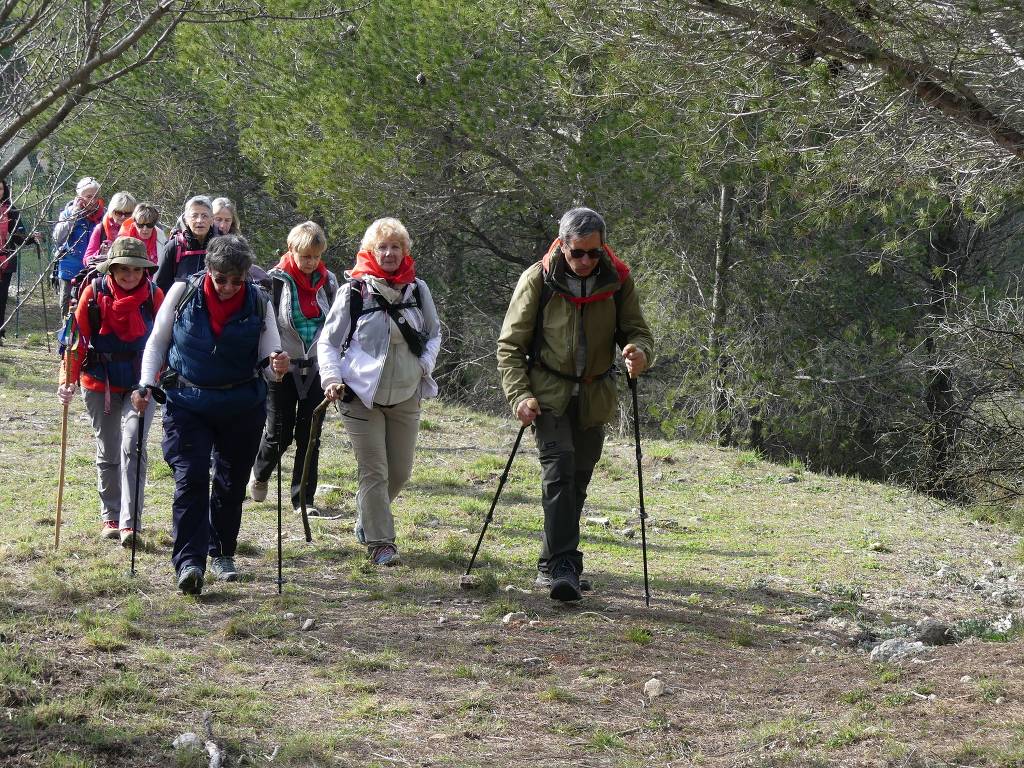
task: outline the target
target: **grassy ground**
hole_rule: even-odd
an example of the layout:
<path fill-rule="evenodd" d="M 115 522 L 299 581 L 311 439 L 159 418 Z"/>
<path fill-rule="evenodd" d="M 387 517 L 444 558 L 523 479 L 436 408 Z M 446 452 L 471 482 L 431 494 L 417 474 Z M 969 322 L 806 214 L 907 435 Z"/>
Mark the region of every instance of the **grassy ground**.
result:
<path fill-rule="evenodd" d="M 173 752 L 170 741 L 184 730 L 202 733 L 205 712 L 231 766 L 401 765 L 820 766 L 1024 765 L 1024 683 L 1015 633 L 991 631 L 986 622 L 1011 611 L 970 586 L 973 578 L 999 565 L 1016 577 L 1019 537 L 897 488 L 820 475 L 764 462 L 753 454 L 657 440 L 645 444 L 652 606 L 644 607 L 639 536 L 622 532 L 638 525 L 632 443 L 610 438 L 594 480 L 587 513 L 611 524 L 585 524 L 586 567 L 597 589 L 577 606 L 558 606 L 531 586 L 541 524 L 536 453 L 525 440 L 482 550 L 482 590 L 462 593 L 457 586 L 516 431 L 513 423 L 432 402 L 425 410 L 414 478 L 396 506 L 404 565 L 379 572 L 367 565 L 351 534 L 355 467 L 339 420 L 325 424 L 320 505 L 343 517 L 314 523 L 314 544 L 304 544 L 298 519 L 286 512 L 284 596 L 276 595 L 275 506 L 246 502 L 238 563 L 246 578 L 238 584 L 210 586 L 199 600 L 175 593 L 169 561 L 171 479 L 160 453 L 160 425 L 152 431 L 147 545 L 132 580 L 125 550 L 99 539 L 91 437 L 81 401 L 72 405 L 62 546 L 52 550 L 60 417 L 54 392 L 55 362 L 35 338 L 30 345 L 0 347 L 0 764 L 13 767 L 206 765 L 195 754 Z M 969 640 L 897 665 L 875 665 L 847 637 L 858 624 L 885 638 L 927 614 L 953 622 Z M 648 701 L 642 687 L 654 675 L 665 681 L 667 695 Z M 521 610 L 528 621 L 505 625 L 502 616 Z M 943 563 L 960 581 L 935 576 Z"/>

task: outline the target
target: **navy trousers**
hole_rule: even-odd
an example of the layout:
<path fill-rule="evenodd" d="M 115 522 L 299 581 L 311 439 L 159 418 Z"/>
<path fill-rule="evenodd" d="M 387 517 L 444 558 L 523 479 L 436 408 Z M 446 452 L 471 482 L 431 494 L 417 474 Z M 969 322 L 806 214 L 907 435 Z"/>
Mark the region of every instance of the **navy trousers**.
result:
<path fill-rule="evenodd" d="M 247 411 L 228 415 L 195 413 L 167 401 L 163 419 L 164 433 L 163 454 L 175 477 L 175 490 L 172 506 L 174 543 L 171 561 L 178 572 L 184 565 L 195 565 L 205 571 L 206 557 L 234 556 L 241 519 L 241 512 L 249 474 L 257 453 L 266 417 L 265 403 L 261 403 Z M 213 476 L 211 489 L 211 450 Z"/>

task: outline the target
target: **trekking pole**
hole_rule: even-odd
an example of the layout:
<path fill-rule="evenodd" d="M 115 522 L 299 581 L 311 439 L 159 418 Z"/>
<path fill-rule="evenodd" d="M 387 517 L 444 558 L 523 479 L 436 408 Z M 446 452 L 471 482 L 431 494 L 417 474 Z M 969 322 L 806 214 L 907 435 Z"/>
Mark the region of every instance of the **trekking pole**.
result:
<path fill-rule="evenodd" d="M 28 300 L 37 287 L 42 283 L 43 279 L 47 276 L 47 272 L 43 272 L 25 295 L 23 299 L 19 302 L 14 311 L 0 326 L 0 330 L 5 329 L 9 323 L 16 318 L 20 309 Z M 49 263 L 47 270 L 50 270 L 55 265 L 57 257 Z"/>
<path fill-rule="evenodd" d="M 282 526 L 282 496 L 281 459 L 283 451 L 282 446 L 282 431 L 283 421 L 279 414 L 275 432 L 278 452 L 277 465 L 277 570 L 277 581 L 278 595 L 282 594 L 283 584 L 283 578 L 282 573 L 283 569 Z M 274 356 L 280 355 L 283 349 L 275 349 Z"/>
<path fill-rule="evenodd" d="M 60 453 L 58 490 L 55 520 L 54 545 L 55 550 L 59 548 L 60 538 L 60 529 L 62 521 L 62 510 L 65 478 L 68 417 L 70 402 L 62 403 L 61 449 Z M 76 328 L 73 314 L 69 320 L 69 326 L 71 331 L 70 340 L 64 351 L 64 362 L 65 384 L 69 383 L 71 355 L 77 353 L 76 344 L 72 343 Z"/>
<path fill-rule="evenodd" d="M 520 429 L 511 452 L 499 481 L 497 489 L 488 512 L 465 574 L 463 578 L 468 577 L 474 564 L 489 524 L 492 520 L 494 511 L 504 485 L 507 479 L 510 469 L 524 433 L 529 425 L 523 424 Z"/>
<path fill-rule="evenodd" d="M 41 285 L 41 290 L 43 309 L 44 331 L 44 335 L 46 339 L 47 349 L 48 353 L 52 352 L 50 336 L 50 328 L 48 320 L 45 285 Z M 40 245 L 38 241 L 34 241 L 34 245 L 40 267 L 42 267 L 42 258 Z M 19 261 L 19 284 L 20 282 L 20 259 Z"/>
<path fill-rule="evenodd" d="M 644 497 L 642 469 L 642 452 L 641 448 L 637 388 L 637 382 L 635 378 L 627 375 L 627 380 L 632 396 L 633 414 L 639 497 L 639 512 L 641 528 L 645 598 L 646 605 L 650 608 L 650 598 L 645 521 L 646 517 Z"/>
<path fill-rule="evenodd" d="M 143 463 L 145 412 L 148 408 L 148 403 L 146 408 L 138 414 L 137 463 L 137 470 L 135 482 L 132 530 L 131 566 L 130 573 L 133 578 L 135 575 L 135 569 L 137 542 L 138 537 L 139 497 Z M 143 387 L 141 393 L 145 391 Z"/>
<path fill-rule="evenodd" d="M 311 416 L 310 431 L 302 469 L 300 491 L 300 503 L 301 515 L 306 543 L 312 542 L 311 530 L 307 512 L 306 490 L 312 457 L 314 446 L 320 434 L 322 427 L 322 416 L 331 402 L 327 397 L 315 408 Z"/>
<path fill-rule="evenodd" d="M 16 267 L 17 271 L 16 278 L 16 296 L 20 296 L 22 276 L 22 268 L 21 259 L 19 259 Z M 19 308 L 15 310 L 15 330 L 14 334 L 16 338 L 20 338 L 20 305 Z"/>

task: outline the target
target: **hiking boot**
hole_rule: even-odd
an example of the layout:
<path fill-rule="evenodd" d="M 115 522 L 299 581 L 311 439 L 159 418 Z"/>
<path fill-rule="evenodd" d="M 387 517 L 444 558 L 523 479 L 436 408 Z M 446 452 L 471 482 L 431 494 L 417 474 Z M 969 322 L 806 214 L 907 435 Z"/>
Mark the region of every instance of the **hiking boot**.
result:
<path fill-rule="evenodd" d="M 320 517 L 321 515 L 320 511 L 315 507 L 307 505 L 306 510 L 307 517 L 311 518 L 314 517 Z M 296 506 L 293 511 L 297 515 L 301 516 L 302 511 L 301 506 Z"/>
<path fill-rule="evenodd" d="M 257 481 L 255 474 L 251 474 L 250 480 L 247 486 L 247 490 L 249 495 L 253 501 L 260 502 L 264 501 L 268 495 L 269 481 Z"/>
<path fill-rule="evenodd" d="M 123 547 L 130 548 L 135 540 L 137 546 L 141 546 L 141 532 L 137 532 L 131 528 L 122 528 L 120 531 L 120 542 Z"/>
<path fill-rule="evenodd" d="M 202 569 L 195 565 L 187 565 L 182 567 L 177 576 L 177 587 L 183 594 L 196 595 L 200 595 L 203 587 L 204 579 L 204 574 Z"/>
<path fill-rule="evenodd" d="M 116 540 L 120 536 L 119 524 L 115 521 L 103 521 L 100 532 L 100 538 Z"/>
<path fill-rule="evenodd" d="M 552 582 L 550 574 L 542 571 L 538 571 L 537 576 L 534 583 L 534 587 L 549 590 Z M 580 588 L 581 592 L 588 592 L 593 591 L 593 586 L 590 580 L 581 576 L 579 580 Z"/>
<path fill-rule="evenodd" d="M 565 558 L 557 563 L 551 572 L 551 582 L 550 595 L 551 599 L 563 602 L 571 602 L 582 599 L 582 593 L 580 587 L 580 581 L 574 565 L 569 559 Z"/>
<path fill-rule="evenodd" d="M 238 581 L 239 575 L 232 557 L 221 556 L 212 558 L 210 568 L 211 572 L 216 580 L 220 581 L 229 582 Z"/>
<path fill-rule="evenodd" d="M 375 565 L 382 566 L 394 566 L 400 564 L 400 556 L 397 547 L 393 544 L 387 543 L 373 547 L 370 553 L 370 559 Z"/>

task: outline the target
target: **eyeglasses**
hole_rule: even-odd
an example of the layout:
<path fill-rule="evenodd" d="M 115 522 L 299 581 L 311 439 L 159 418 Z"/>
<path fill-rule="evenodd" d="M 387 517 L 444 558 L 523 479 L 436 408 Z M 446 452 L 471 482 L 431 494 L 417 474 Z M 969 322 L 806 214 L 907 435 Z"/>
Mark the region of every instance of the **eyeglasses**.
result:
<path fill-rule="evenodd" d="M 245 278 L 239 276 L 231 277 L 224 275 L 211 273 L 211 278 L 213 283 L 218 286 L 223 286 L 228 285 L 236 287 L 242 286 L 245 282 Z"/>
<path fill-rule="evenodd" d="M 571 249 L 569 252 L 569 256 L 574 259 L 579 260 L 586 258 L 593 260 L 599 260 L 604 253 L 604 248 L 596 248 L 587 250 L 581 249 Z"/>
<path fill-rule="evenodd" d="M 137 229 L 150 228 L 155 228 L 157 223 L 142 223 L 136 222 Z"/>
<path fill-rule="evenodd" d="M 117 215 L 123 217 L 128 217 L 132 215 L 133 211 L 124 211 L 116 210 L 111 212 L 113 215 Z"/>

